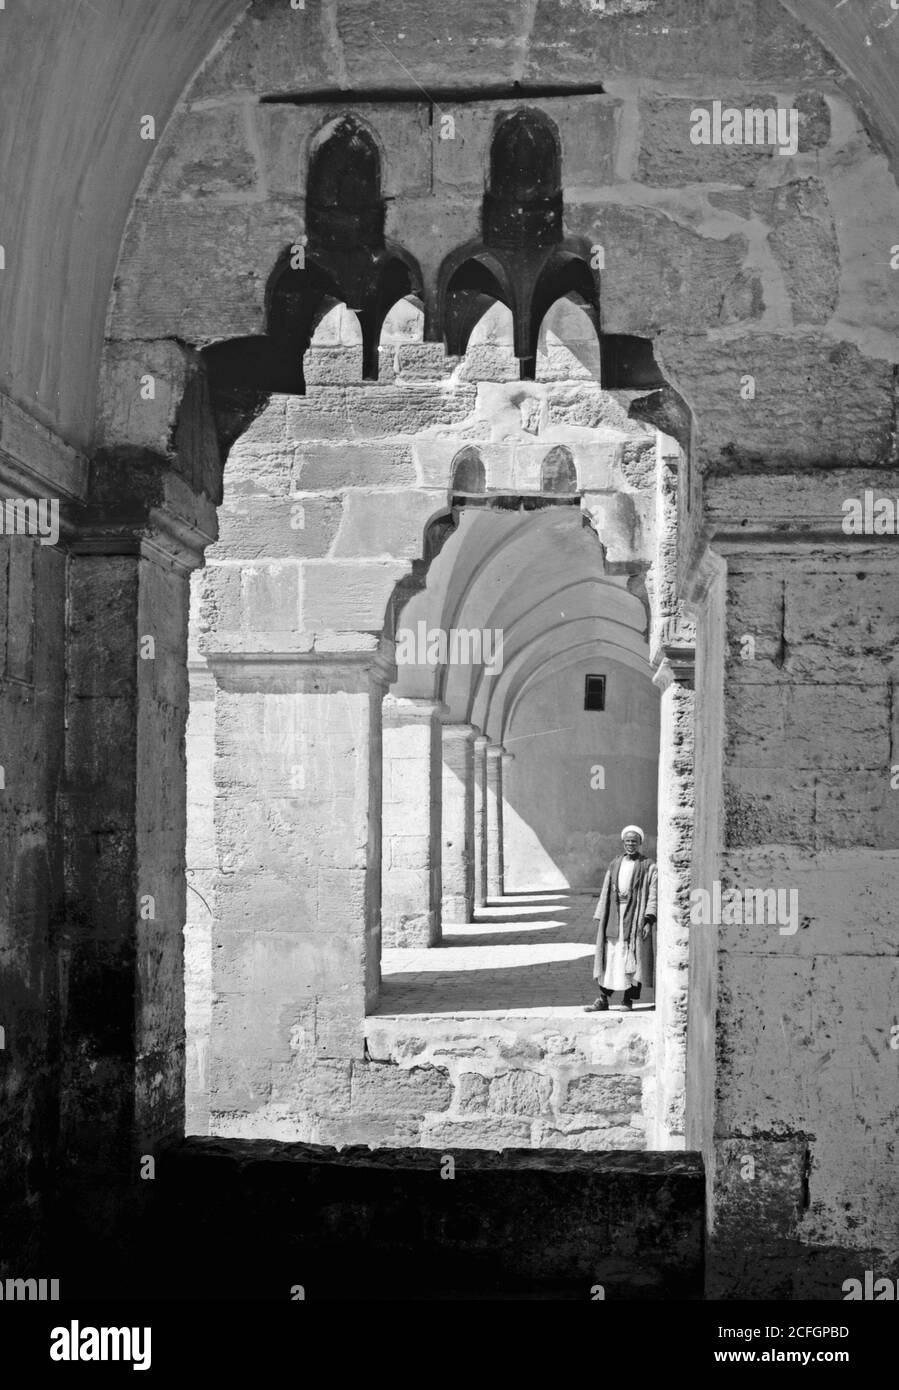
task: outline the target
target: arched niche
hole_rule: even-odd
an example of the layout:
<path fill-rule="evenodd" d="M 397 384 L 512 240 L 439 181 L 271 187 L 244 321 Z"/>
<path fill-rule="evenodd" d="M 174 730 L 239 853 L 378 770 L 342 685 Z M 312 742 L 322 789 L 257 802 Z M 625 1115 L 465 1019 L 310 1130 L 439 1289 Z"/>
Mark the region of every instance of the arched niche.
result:
<path fill-rule="evenodd" d="M 485 238 L 489 242 L 504 243 L 528 240 L 541 245 L 561 240 L 562 190 L 561 149 L 557 127 L 544 112 L 534 108 L 522 108 L 499 118 L 491 141 L 489 185 L 484 207 Z"/>
<path fill-rule="evenodd" d="M 578 486 L 576 466 L 570 449 L 563 445 L 557 445 L 548 452 L 542 462 L 540 488 L 541 492 L 556 495 L 563 495 L 576 493 Z"/>
<path fill-rule="evenodd" d="M 381 193 L 381 160 L 377 142 L 368 127 L 354 113 L 347 113 L 325 124 L 312 140 L 306 195 L 308 233 L 312 242 L 353 250 L 359 244 L 372 246 L 384 243 L 384 205 Z"/>
<path fill-rule="evenodd" d="M 454 494 L 482 494 L 486 492 L 486 472 L 484 463 L 479 450 L 475 446 L 469 445 L 460 450 L 452 462 L 452 489 Z"/>

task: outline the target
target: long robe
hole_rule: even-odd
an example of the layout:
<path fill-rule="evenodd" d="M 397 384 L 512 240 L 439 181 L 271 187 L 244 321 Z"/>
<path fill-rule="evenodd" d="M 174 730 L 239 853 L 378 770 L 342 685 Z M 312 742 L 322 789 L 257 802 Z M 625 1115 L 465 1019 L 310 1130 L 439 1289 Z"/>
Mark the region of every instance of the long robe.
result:
<path fill-rule="evenodd" d="M 617 941 L 622 930 L 629 946 L 633 947 L 637 967 L 631 983 L 649 986 L 653 984 L 655 923 L 643 940 L 642 926 L 645 916 L 657 918 L 657 873 L 656 864 L 638 853 L 628 900 L 621 915 L 618 910 L 617 887 L 619 869 L 624 855 L 615 857 L 606 874 L 594 917 L 598 922 L 593 978 L 601 983 L 604 976 L 608 944 Z"/>

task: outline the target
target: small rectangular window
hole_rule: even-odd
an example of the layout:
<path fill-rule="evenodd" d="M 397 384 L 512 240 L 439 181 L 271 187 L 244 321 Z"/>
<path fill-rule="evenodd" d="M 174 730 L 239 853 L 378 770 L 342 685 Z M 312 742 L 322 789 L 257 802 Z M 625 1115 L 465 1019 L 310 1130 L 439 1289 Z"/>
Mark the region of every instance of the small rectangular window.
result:
<path fill-rule="evenodd" d="M 605 693 L 606 677 L 602 675 L 587 675 L 585 683 L 584 709 L 590 711 L 603 711 L 605 707 Z"/>

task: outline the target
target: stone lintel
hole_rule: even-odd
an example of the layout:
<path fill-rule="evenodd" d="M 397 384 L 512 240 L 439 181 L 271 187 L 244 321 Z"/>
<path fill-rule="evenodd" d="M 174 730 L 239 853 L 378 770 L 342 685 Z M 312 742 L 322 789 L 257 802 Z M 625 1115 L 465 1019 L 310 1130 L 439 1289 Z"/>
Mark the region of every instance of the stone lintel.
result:
<path fill-rule="evenodd" d="M 853 499 L 863 504 L 866 493 L 889 500 L 899 511 L 899 470 L 864 469 L 799 468 L 790 474 L 773 474 L 768 470 L 706 476 L 703 495 L 703 539 L 721 554 L 759 547 L 834 544 L 897 544 L 899 533 L 853 535 L 844 530 L 845 513 L 842 505 Z"/>
<path fill-rule="evenodd" d="M 313 692 L 324 685 L 353 694 L 370 688 L 372 684 L 388 686 L 396 677 L 396 667 L 381 651 L 346 652 L 331 654 L 308 651 L 206 651 L 207 663 L 222 688 L 233 691 L 262 689 L 274 693 Z"/>

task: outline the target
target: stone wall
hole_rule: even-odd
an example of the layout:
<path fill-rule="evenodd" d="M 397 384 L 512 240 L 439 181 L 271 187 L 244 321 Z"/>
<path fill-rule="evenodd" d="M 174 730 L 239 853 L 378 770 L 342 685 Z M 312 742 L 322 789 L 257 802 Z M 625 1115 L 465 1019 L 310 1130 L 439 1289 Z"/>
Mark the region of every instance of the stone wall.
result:
<path fill-rule="evenodd" d="M 366 1019 L 366 1061 L 352 1065 L 348 1109 L 319 1124 L 318 1143 L 378 1142 L 449 1150 L 518 1147 L 590 1150 L 643 1150 L 654 1115 L 655 1085 L 653 1070 L 654 1016 L 646 1013 L 600 1020 L 594 1018 L 444 1017 Z"/>
<path fill-rule="evenodd" d="M 23 535 L 0 535 L 0 890 L 0 1100 L 4 1162 L 2 1223 L 7 1247 L 33 1253 L 34 1227 L 41 1217 L 41 1193 L 52 1164 L 59 1075 L 60 976 L 69 955 L 56 936 L 62 897 L 63 859 L 57 820 L 57 798 L 64 781 L 66 559 L 63 551 Z M 9 458 L 0 454 L 0 511 L 5 497 L 22 497 L 23 491 L 9 473 Z"/>
<path fill-rule="evenodd" d="M 567 886 L 581 892 L 599 892 L 608 862 L 621 851 L 620 832 L 625 824 L 637 823 L 647 832 L 642 851 L 655 859 L 659 744 L 658 695 L 649 678 L 604 656 L 582 659 L 532 688 L 518 704 L 503 743 L 516 753 L 504 780 L 505 886 L 508 893 Z M 606 710 L 584 711 L 585 678 L 589 674 L 606 674 Z"/>
<path fill-rule="evenodd" d="M 360 1300 L 535 1299 L 556 1301 L 697 1299 L 702 1287 L 702 1164 L 696 1154 L 604 1154 L 504 1152 L 343 1149 L 297 1144 L 192 1139 L 162 1157 L 153 1190 L 153 1203 L 139 1235 L 144 1258 L 120 1267 L 105 1244 L 82 1253 L 75 1269 L 70 1248 L 53 1254 L 65 1288 L 77 1287 L 85 1296 L 153 1298 L 228 1300 Z M 183 1242 L 189 1254 L 173 1263 L 171 1251 Z"/>
<path fill-rule="evenodd" d="M 893 690 L 897 646 L 894 540 L 860 537 L 853 544 L 840 534 L 842 503 L 872 485 L 894 495 L 897 475 L 857 473 L 818 478 L 812 515 L 820 533 L 817 546 L 804 543 L 810 503 L 801 485 L 777 509 L 781 534 L 760 542 L 767 505 L 751 504 L 745 480 L 719 480 L 707 493 L 710 514 L 749 514 L 756 544 L 734 538 L 721 544 L 727 555 L 724 678 L 723 846 L 716 874 L 727 888 L 774 887 L 784 895 L 784 910 L 755 925 L 741 919 L 717 928 L 717 962 L 705 977 L 717 994 L 713 1215 L 720 1253 L 712 1269 L 712 1290 L 730 1296 L 758 1289 L 761 1244 L 770 1282 L 774 1246 L 779 1287 L 795 1296 L 838 1298 L 842 1282 L 860 1267 L 896 1270 L 899 1248 L 894 1196 L 897 1111 L 895 883 L 899 826 L 893 770 L 896 729 Z"/>

